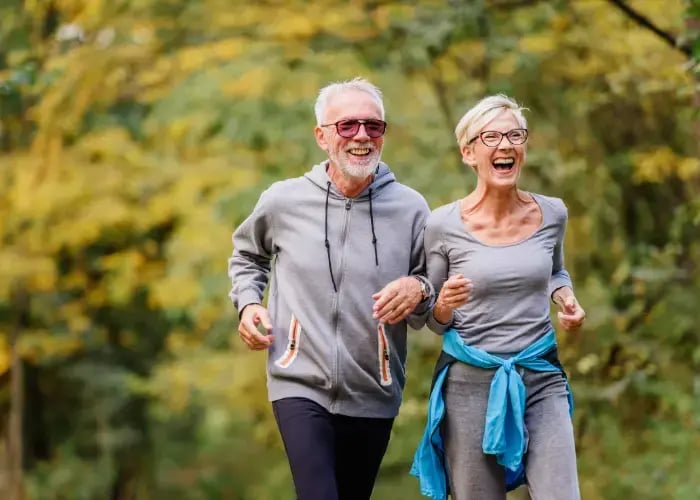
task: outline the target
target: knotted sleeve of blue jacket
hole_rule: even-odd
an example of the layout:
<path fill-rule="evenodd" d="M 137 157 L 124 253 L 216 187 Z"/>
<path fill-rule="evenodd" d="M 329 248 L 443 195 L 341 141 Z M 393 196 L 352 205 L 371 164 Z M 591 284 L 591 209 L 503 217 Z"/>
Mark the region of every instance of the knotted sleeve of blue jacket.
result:
<path fill-rule="evenodd" d="M 491 384 L 485 422 L 485 430 L 482 445 L 484 453 L 495 455 L 498 463 L 506 469 L 506 489 L 510 491 L 524 482 L 523 457 L 526 451 L 524 420 L 526 401 L 526 390 L 516 365 L 535 371 L 543 372 L 562 371 L 541 357 L 556 347 L 556 338 L 553 330 L 524 350 L 511 358 L 503 359 L 465 344 L 453 328 L 445 332 L 443 339 L 443 351 L 459 361 L 478 367 L 488 369 L 497 368 Z M 436 376 L 429 400 L 427 425 L 414 457 L 411 474 L 419 478 L 422 494 L 437 500 L 446 500 L 448 492 L 443 441 L 440 432 L 440 425 L 445 413 L 442 390 L 449 366 L 445 366 Z M 571 415 L 573 412 L 573 401 L 570 389 L 567 385 Z"/>

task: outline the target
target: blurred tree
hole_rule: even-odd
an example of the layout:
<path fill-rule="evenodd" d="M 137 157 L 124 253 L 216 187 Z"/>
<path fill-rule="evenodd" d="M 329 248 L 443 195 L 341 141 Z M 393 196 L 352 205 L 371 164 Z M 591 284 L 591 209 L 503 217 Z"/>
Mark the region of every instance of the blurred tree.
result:
<path fill-rule="evenodd" d="M 0 8 L 0 405 L 16 418 L 24 398 L 23 437 L 16 441 L 19 419 L 2 423 L 8 442 L 24 444 L 0 453 L 2 463 L 23 463 L 28 498 L 291 499 L 289 476 L 265 396 L 263 357 L 244 351 L 235 334 L 235 315 L 228 304 L 225 271 L 232 229 L 248 214 L 262 189 L 275 179 L 301 174 L 322 157 L 313 140 L 313 101 L 318 88 L 329 81 L 365 74 L 384 90 L 389 123 L 385 157 L 403 181 L 424 193 L 433 207 L 464 195 L 475 180 L 461 165 L 451 130 L 463 112 L 484 93 L 506 92 L 528 106 L 532 139 L 523 184 L 529 189 L 565 198 L 570 208 L 567 261 L 590 317 L 584 334 L 561 340 L 561 355 L 571 374 L 578 402 L 576 420 L 583 498 L 697 498 L 700 472 L 692 456 L 700 441 L 697 372 L 700 356 L 695 310 L 700 299 L 698 270 L 700 206 L 698 118 L 699 1 L 408 1 L 233 2 L 222 0 L 54 0 L 50 2 L 5 0 Z M 376 498 L 419 498 L 417 484 L 406 472 L 423 425 L 430 374 L 440 341 L 428 332 L 412 335 L 406 399 L 377 488 Z M 650 22 L 665 38 L 618 8 L 624 5 Z M 10 479 L 0 475 L 0 491 L 9 491 Z"/>

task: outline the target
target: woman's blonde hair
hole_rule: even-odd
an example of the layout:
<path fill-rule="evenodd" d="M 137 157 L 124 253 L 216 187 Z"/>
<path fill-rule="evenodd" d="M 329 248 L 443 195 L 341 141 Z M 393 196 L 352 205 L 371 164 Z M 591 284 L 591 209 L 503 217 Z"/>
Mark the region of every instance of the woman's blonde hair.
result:
<path fill-rule="evenodd" d="M 516 101 L 503 94 L 498 94 L 483 98 L 474 106 L 463 115 L 455 129 L 455 135 L 458 143 L 461 148 L 468 144 L 478 133 L 484 126 L 505 110 L 510 110 L 521 128 L 527 128 L 527 122 L 522 112 L 525 108 L 521 107 Z"/>

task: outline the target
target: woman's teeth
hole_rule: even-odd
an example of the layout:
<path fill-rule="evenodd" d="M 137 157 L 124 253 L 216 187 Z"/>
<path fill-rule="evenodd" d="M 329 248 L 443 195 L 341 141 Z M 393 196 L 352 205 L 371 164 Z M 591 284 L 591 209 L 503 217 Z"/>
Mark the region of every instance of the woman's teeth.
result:
<path fill-rule="evenodd" d="M 511 158 L 512 159 L 500 159 L 494 160 L 493 165 L 493 167 L 499 170 L 510 170 L 514 165 L 515 161 Z"/>

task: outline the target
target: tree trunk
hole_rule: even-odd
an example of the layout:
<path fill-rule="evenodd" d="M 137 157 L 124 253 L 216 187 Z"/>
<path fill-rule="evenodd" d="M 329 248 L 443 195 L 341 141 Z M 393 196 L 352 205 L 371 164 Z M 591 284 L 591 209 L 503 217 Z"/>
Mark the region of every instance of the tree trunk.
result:
<path fill-rule="evenodd" d="M 700 53 L 696 53 L 691 55 L 694 64 L 690 70 L 694 72 L 693 77 L 695 84 L 694 100 L 693 101 L 695 109 L 700 110 Z M 686 32 L 690 34 L 697 34 L 700 30 L 700 19 L 688 16 L 686 22 Z M 695 144 L 695 154 L 700 156 L 700 113 L 696 113 L 696 117 L 694 126 Z"/>
<path fill-rule="evenodd" d="M 22 427 L 24 407 L 23 389 L 24 385 L 24 376 L 22 363 L 17 346 L 22 326 L 23 317 L 27 310 L 26 306 L 27 298 L 22 290 L 14 290 L 12 303 L 15 314 L 15 320 L 10 335 L 10 356 L 11 360 L 10 377 L 10 407 L 8 433 L 9 491 L 11 500 L 22 500 L 23 496 L 23 431 Z"/>

